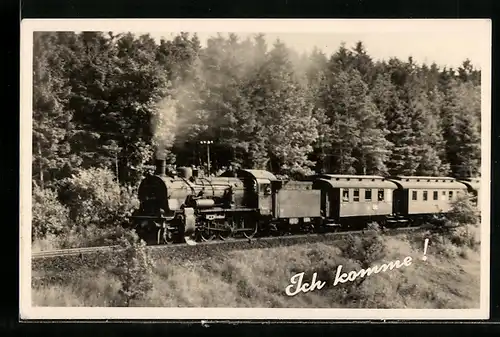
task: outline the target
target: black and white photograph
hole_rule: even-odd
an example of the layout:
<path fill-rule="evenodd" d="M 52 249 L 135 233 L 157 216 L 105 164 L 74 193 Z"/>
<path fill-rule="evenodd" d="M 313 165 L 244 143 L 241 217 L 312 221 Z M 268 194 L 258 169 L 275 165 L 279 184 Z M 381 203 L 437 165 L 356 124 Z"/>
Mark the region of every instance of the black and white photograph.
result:
<path fill-rule="evenodd" d="M 32 20 L 21 21 L 20 219 L 20 311 L 22 319 L 280 319 L 299 320 L 394 319 L 476 319 L 489 318 L 491 85 L 491 20 L 260 20 Z"/>

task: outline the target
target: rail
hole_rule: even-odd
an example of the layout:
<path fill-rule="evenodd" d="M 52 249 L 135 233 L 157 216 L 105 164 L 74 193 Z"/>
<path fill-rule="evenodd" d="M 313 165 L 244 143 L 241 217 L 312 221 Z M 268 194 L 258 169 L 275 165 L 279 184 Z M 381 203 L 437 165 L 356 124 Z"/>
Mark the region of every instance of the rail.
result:
<path fill-rule="evenodd" d="M 249 239 L 237 239 L 233 238 L 225 240 L 218 240 L 214 241 L 200 242 L 193 246 L 185 243 L 175 244 L 146 246 L 150 251 L 170 249 L 174 251 L 177 250 L 185 250 L 205 248 L 210 249 L 217 249 L 225 246 L 229 250 L 257 248 L 263 246 L 273 245 L 273 243 L 287 245 L 299 244 L 309 242 L 318 242 L 323 240 L 351 234 L 362 234 L 372 232 L 368 229 L 363 230 L 349 231 L 341 231 L 325 233 L 305 234 L 264 237 L 260 237 Z M 74 256 L 99 253 L 100 252 L 105 253 L 120 249 L 120 246 L 87 247 L 36 252 L 32 253 L 32 259 L 40 259 L 65 256 Z M 384 235 L 393 235 L 399 233 L 431 229 L 426 226 L 419 226 L 417 227 L 404 227 L 381 230 Z"/>

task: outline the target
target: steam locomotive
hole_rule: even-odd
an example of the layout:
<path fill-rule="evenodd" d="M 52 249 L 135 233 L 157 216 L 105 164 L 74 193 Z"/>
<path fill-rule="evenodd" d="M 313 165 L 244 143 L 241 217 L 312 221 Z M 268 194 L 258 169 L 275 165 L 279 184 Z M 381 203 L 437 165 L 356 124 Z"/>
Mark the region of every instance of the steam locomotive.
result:
<path fill-rule="evenodd" d="M 480 178 L 458 180 L 448 177 L 415 177 L 405 176 L 393 177 L 319 174 L 307 177 L 301 180 L 281 180 L 268 171 L 245 169 L 227 171 L 216 177 L 201 177 L 196 169 L 185 167 L 178 168 L 176 174 L 167 174 L 165 160 L 157 160 L 155 172 L 144 178 L 139 187 L 138 194 L 140 206 L 131 217 L 132 223 L 139 236 L 149 244 L 187 243 L 194 245 L 196 241 L 225 240 L 231 237 L 251 238 L 257 235 L 282 235 L 286 233 L 327 231 L 344 228 L 359 229 L 374 221 L 383 226 L 409 226 L 438 218 L 450 210 L 452 202 L 462 193 L 472 193 L 476 198 L 476 205 L 479 205 Z"/>

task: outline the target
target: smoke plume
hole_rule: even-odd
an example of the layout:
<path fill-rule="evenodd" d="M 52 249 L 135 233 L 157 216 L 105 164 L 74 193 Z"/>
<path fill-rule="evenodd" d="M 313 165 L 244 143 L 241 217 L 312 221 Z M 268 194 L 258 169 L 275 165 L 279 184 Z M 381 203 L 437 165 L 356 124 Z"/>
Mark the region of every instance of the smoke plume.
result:
<path fill-rule="evenodd" d="M 158 103 L 158 108 L 152 117 L 153 135 L 153 142 L 155 149 L 155 155 L 156 159 L 166 159 L 168 152 L 172 147 L 175 141 L 178 126 L 177 123 L 178 120 L 177 115 L 177 101 L 170 96 L 168 96 Z"/>

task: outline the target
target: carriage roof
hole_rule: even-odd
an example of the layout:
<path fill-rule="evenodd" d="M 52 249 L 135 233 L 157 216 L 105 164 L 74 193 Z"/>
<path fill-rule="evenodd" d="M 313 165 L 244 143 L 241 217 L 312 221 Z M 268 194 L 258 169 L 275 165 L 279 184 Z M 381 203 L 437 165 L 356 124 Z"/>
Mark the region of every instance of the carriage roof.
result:
<path fill-rule="evenodd" d="M 454 178 L 450 177 L 442 177 L 420 176 L 396 176 L 389 179 L 400 186 L 404 189 L 431 189 L 429 190 L 438 189 L 465 189 L 465 186 Z"/>

